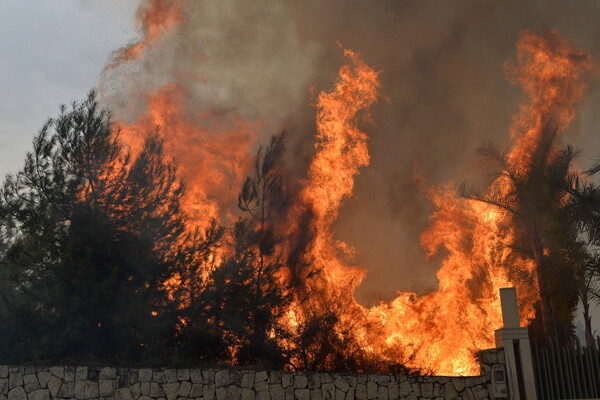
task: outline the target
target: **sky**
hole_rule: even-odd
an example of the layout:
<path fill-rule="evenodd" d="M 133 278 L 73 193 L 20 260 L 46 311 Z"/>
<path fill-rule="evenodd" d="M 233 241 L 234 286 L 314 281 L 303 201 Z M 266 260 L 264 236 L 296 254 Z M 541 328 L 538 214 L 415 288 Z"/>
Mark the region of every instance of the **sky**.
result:
<path fill-rule="evenodd" d="M 135 0 L 119 1 L 71 0 L 0 0 L 0 94 L 0 176 L 15 172 L 22 166 L 25 154 L 31 147 L 31 140 L 47 119 L 58 114 L 60 104 L 67 104 L 84 98 L 88 92 L 98 84 L 100 74 L 112 51 L 127 44 L 138 36 L 135 25 L 135 11 L 140 1 Z"/>

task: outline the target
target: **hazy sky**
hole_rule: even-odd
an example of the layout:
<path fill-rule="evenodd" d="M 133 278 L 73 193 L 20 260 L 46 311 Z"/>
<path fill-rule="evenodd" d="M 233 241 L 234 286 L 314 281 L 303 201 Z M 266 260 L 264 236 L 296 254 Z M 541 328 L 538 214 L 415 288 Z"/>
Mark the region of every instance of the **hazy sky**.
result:
<path fill-rule="evenodd" d="M 138 37 L 134 22 L 138 0 L 115 1 L 77 0 L 0 0 L 0 101 L 0 176 L 14 172 L 22 166 L 25 154 L 31 147 L 31 140 L 47 118 L 57 116 L 59 105 L 82 99 L 98 82 L 99 75 L 111 52 Z"/>

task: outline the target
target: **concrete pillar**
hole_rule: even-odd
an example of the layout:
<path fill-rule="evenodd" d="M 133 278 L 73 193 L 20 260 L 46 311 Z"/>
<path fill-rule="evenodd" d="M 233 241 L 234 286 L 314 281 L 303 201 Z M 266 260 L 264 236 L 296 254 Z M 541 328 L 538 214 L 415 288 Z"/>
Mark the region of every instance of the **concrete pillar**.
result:
<path fill-rule="evenodd" d="M 516 288 L 512 287 L 510 288 L 501 288 L 500 293 L 503 322 L 503 328 L 495 331 L 496 348 L 504 348 L 506 359 L 506 370 L 509 386 L 510 400 L 537 400 L 533 364 L 530 343 L 527 328 L 520 326 L 516 292 Z"/>

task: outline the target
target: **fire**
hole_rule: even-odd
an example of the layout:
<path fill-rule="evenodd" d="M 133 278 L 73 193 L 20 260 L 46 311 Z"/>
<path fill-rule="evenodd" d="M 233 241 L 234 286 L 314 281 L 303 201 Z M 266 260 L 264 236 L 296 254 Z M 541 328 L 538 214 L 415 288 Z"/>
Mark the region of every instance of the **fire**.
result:
<path fill-rule="evenodd" d="M 156 41 L 163 33 L 171 30 L 181 22 L 183 15 L 181 8 L 178 1 L 164 0 L 151 0 L 138 9 L 136 20 L 137 25 L 141 27 L 144 36 L 141 40 L 121 49 L 114 54 L 112 62 L 105 68 L 108 70 L 113 69 L 122 64 L 139 59 L 143 54 L 146 47 Z"/>
<path fill-rule="evenodd" d="M 346 249 L 345 245 L 334 241 L 331 226 L 336 219 L 343 199 L 352 195 L 355 177 L 361 167 L 368 165 L 370 160 L 367 147 L 368 136 L 357 127 L 359 113 L 376 101 L 379 87 L 378 74 L 368 66 L 353 51 L 345 50 L 344 53 L 351 63 L 340 68 L 338 79 L 332 92 L 322 92 L 318 97 L 316 121 L 317 125 L 316 146 L 317 152 L 309 168 L 309 179 L 300 196 L 303 202 L 310 207 L 314 216 L 311 222 L 315 235 L 308 251 L 308 256 L 318 267 L 323 269 L 329 286 L 350 289 L 352 293 L 359 285 L 364 273 L 361 269 L 344 267 L 337 257 L 338 249 Z"/>
<path fill-rule="evenodd" d="M 212 219 L 234 220 L 232 212 L 236 203 L 238 191 L 252 161 L 250 150 L 255 140 L 254 130 L 255 125 L 245 121 L 240 117 L 226 122 L 209 108 L 199 115 L 191 111 L 193 105 L 188 102 L 189 94 L 182 88 L 174 84 L 167 84 L 154 93 L 149 94 L 147 101 L 147 113 L 141 116 L 132 124 L 120 122 L 122 138 L 131 148 L 135 152 L 141 149 L 145 135 L 156 130 L 165 143 L 165 153 L 178 162 L 178 170 L 186 185 L 186 193 L 183 204 L 195 227 L 206 228 Z"/>
<path fill-rule="evenodd" d="M 369 165 L 368 135 L 359 128 L 360 123 L 369 120 L 368 108 L 376 102 L 380 86 L 378 73 L 351 50 L 343 50 L 348 63 L 341 68 L 334 89 L 319 93 L 317 104 L 315 153 L 308 168 L 308 175 L 289 214 L 289 240 L 296 238 L 300 229 L 308 229 L 310 238 L 304 247 L 303 262 L 312 264 L 321 273 L 306 282 L 320 298 L 312 300 L 311 306 L 324 307 L 334 301 L 343 312 L 339 323 L 353 322 L 353 334 L 364 349 L 380 360 L 402 362 L 409 366 L 444 375 L 475 375 L 480 373 L 475 351 L 494 346 L 494 330 L 502 327 L 498 288 L 509 286 L 518 287 L 522 325 L 535 316 L 534 306 L 539 297 L 536 285 L 521 276 L 534 276 L 534 261 L 512 249 L 516 233 L 511 218 L 496 207 L 456 196 L 454 184 L 424 188 L 426 196 L 436 207 L 429 229 L 420 236 L 423 249 L 428 255 L 445 254 L 437 276 L 439 282 L 437 290 L 422 296 L 412 293 L 401 293 L 393 300 L 368 309 L 359 305 L 353 295 L 366 273 L 363 268 L 345 265 L 344 257 L 353 250 L 335 239 L 332 227 L 343 201 L 352 196 L 355 178 L 362 167 Z M 122 138 L 135 152 L 144 136 L 159 126 L 167 154 L 176 160 L 187 189 L 184 205 L 195 227 L 205 228 L 214 217 L 225 223 L 233 221 L 237 194 L 252 161 L 251 152 L 256 138 L 254 133 L 259 123 L 237 118 L 222 118 L 207 105 L 198 108 L 184 87 L 168 84 L 146 96 L 147 111 L 131 123 L 121 122 Z M 553 124 L 563 131 L 574 117 L 586 87 L 583 77 L 591 69 L 591 62 L 585 53 L 575 50 L 554 32 L 541 36 L 525 32 L 518 42 L 518 66 L 508 67 L 512 81 L 521 85 L 530 100 L 515 119 L 511 134 L 514 145 L 509 157 L 512 163 L 525 166 L 540 139 L 544 125 Z M 141 57 L 145 48 L 173 29 L 184 16 L 177 2 L 153 0 L 139 13 L 145 36 L 143 40 L 117 53 L 108 68 Z M 302 323 L 302 310 L 294 308 L 287 313 L 290 326 Z M 308 208 L 310 216 L 308 228 L 302 227 L 297 217 Z M 510 190 L 509 183 L 499 178 L 492 184 L 495 189 Z"/>

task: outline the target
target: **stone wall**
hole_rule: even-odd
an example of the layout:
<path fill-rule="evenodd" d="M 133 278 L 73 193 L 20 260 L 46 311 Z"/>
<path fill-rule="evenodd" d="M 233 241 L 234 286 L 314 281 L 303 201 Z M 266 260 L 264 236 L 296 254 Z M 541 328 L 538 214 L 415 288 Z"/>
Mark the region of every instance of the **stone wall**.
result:
<path fill-rule="evenodd" d="M 442 400 L 454 399 L 471 400 L 489 399 L 487 387 L 489 376 L 466 377 L 409 376 L 384 374 L 330 373 L 291 373 L 276 371 L 271 372 L 228 369 L 192 369 L 63 367 L 40 367 L 0 366 L 0 400 L 100 399 L 111 400 L 173 400 L 177 399 L 212 400 L 371 400 L 429 399 Z M 481 354 L 483 372 L 491 369 L 491 365 L 503 361 L 503 350 L 489 350 Z"/>

